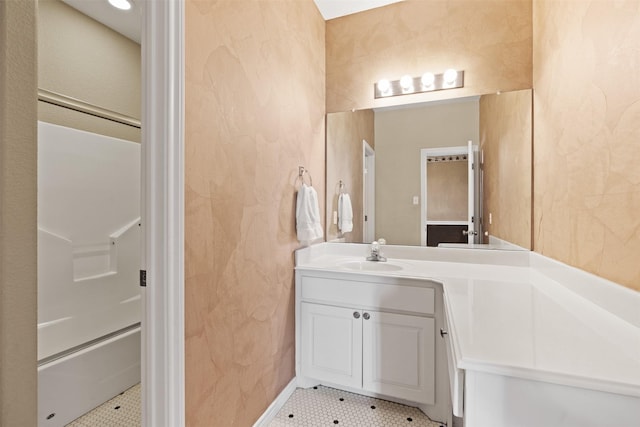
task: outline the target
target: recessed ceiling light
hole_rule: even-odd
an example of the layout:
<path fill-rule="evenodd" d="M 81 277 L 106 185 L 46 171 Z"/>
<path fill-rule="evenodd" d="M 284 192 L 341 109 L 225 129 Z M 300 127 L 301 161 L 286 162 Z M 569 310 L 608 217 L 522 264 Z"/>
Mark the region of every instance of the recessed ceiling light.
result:
<path fill-rule="evenodd" d="M 108 0 L 111 5 L 116 8 L 123 10 L 127 10 L 131 9 L 132 6 L 130 1 L 128 0 Z"/>

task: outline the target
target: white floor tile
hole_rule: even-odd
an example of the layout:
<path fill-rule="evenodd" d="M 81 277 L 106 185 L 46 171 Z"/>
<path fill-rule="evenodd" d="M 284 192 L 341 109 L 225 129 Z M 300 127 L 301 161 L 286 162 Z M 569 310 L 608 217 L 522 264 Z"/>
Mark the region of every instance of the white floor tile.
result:
<path fill-rule="evenodd" d="M 67 427 L 141 427 L 141 412 L 140 383 L 122 393 L 67 425 Z"/>
<path fill-rule="evenodd" d="M 326 427 L 330 426 L 351 427 L 441 427 L 440 423 L 432 421 L 423 413 L 419 409 L 387 401 L 364 396 L 322 386 L 314 388 L 296 390 L 271 422 L 269 427 Z"/>

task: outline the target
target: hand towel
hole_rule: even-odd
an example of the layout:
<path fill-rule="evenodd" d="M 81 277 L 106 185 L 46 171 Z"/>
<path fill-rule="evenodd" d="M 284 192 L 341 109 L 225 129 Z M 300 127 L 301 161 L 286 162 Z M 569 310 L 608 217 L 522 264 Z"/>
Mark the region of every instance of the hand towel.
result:
<path fill-rule="evenodd" d="M 297 196 L 296 213 L 296 223 L 297 237 L 299 241 L 304 242 L 315 240 L 323 237 L 323 230 L 321 226 L 317 193 L 313 187 L 302 184 Z"/>
<path fill-rule="evenodd" d="M 353 229 L 353 212 L 350 197 L 347 193 L 341 193 L 338 200 L 338 226 L 339 230 L 343 233 L 351 232 Z"/>

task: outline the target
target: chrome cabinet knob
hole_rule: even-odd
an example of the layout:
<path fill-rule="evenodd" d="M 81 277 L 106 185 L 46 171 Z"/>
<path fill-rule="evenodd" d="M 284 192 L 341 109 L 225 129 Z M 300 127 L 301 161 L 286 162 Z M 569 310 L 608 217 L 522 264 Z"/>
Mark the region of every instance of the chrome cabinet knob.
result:
<path fill-rule="evenodd" d="M 360 317 L 360 313 L 356 311 L 356 312 L 353 313 L 353 317 L 356 319 L 359 319 Z"/>
<path fill-rule="evenodd" d="M 370 314 L 365 312 L 363 315 L 363 317 L 365 320 L 369 320 L 370 318 Z"/>

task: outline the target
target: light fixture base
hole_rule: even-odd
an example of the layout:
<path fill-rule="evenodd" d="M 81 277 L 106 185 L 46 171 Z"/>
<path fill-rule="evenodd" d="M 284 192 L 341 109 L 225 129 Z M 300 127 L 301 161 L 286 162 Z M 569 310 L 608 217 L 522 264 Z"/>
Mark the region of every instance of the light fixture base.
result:
<path fill-rule="evenodd" d="M 464 87 L 464 70 L 457 70 L 456 80 L 450 83 L 445 82 L 444 75 L 446 73 L 434 74 L 433 84 L 429 86 L 423 86 L 421 77 L 413 77 L 413 89 L 409 91 L 404 90 L 399 80 L 388 81 L 389 85 L 388 89 L 383 92 L 379 87 L 378 82 L 374 83 L 374 99 L 385 98 L 393 96 L 406 95 L 444 90 Z"/>

